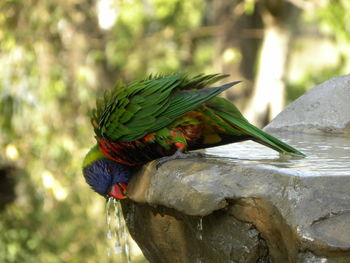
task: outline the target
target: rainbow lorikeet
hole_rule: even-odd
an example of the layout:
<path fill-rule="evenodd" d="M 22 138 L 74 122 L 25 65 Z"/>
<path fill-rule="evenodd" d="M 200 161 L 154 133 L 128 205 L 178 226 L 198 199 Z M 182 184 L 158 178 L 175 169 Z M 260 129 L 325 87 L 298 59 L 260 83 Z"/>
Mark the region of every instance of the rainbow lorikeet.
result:
<path fill-rule="evenodd" d="M 104 196 L 112 196 L 119 199 L 126 198 L 126 187 L 131 177 L 131 167 L 144 164 L 152 160 L 167 156 L 184 157 L 189 150 L 194 150 L 247 140 L 252 140 L 267 146 L 281 153 L 304 156 L 304 154 L 285 143 L 253 126 L 244 118 L 235 105 L 217 95 L 240 82 L 233 82 L 217 87 L 209 87 L 210 85 L 227 76 L 218 74 L 206 75 L 201 75 L 191 78 L 183 74 L 174 74 L 164 76 L 150 77 L 146 80 L 136 81 L 126 85 L 120 85 L 111 91 L 106 93 L 103 99 L 97 100 L 97 108 L 93 111 L 91 120 L 96 135 L 97 143 L 87 154 L 83 163 L 83 174 L 88 184 L 98 193 Z"/>

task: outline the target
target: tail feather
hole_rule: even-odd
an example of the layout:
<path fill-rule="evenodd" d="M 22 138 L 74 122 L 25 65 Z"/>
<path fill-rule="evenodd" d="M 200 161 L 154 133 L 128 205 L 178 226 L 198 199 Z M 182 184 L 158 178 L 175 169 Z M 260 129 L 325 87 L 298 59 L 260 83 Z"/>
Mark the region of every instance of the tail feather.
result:
<path fill-rule="evenodd" d="M 285 143 L 271 135 L 250 124 L 247 120 L 235 117 L 225 112 L 214 110 L 216 114 L 226 121 L 236 129 L 247 135 L 251 136 L 253 140 L 259 143 L 269 147 L 281 153 L 302 156 L 306 155 L 291 146 Z"/>

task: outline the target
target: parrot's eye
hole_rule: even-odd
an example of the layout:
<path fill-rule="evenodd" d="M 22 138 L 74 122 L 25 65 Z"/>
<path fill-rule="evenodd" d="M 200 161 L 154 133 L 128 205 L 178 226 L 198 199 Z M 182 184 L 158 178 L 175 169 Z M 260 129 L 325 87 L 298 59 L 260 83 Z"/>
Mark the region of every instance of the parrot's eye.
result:
<path fill-rule="evenodd" d="M 112 174 L 113 170 L 112 168 L 107 168 L 107 172 L 108 174 Z"/>

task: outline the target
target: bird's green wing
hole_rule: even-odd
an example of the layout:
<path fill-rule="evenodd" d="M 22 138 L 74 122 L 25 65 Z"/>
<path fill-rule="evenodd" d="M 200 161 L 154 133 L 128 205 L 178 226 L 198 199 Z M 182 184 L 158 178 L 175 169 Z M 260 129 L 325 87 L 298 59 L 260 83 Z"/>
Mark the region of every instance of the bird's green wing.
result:
<path fill-rule="evenodd" d="M 204 88 L 212 83 L 224 77 L 224 75 L 200 75 L 191 79 L 182 74 L 173 74 L 168 76 L 152 78 L 142 81 L 134 82 L 121 88 L 115 90 L 111 93 L 107 93 L 103 101 L 97 101 L 97 108 L 93 113 L 92 122 L 94 126 L 97 137 L 103 137 L 113 141 L 127 142 L 136 140 L 147 134 L 164 128 L 180 116 L 196 108 L 206 101 L 212 98 L 228 88 L 238 83 L 236 82 L 213 88 Z"/>
<path fill-rule="evenodd" d="M 97 108 L 93 113 L 92 122 L 95 128 L 96 135 L 99 137 L 104 137 L 114 141 L 121 141 L 122 137 L 127 135 L 136 136 L 149 129 L 153 124 L 155 120 L 168 106 L 169 97 L 172 91 L 182 82 L 183 74 L 175 74 L 160 78 L 133 82 L 125 86 L 117 87 L 111 92 L 106 92 L 105 96 L 103 101 L 97 101 Z"/>
<path fill-rule="evenodd" d="M 164 107 L 158 112 L 150 114 L 149 112 L 143 113 L 143 109 L 131 119 L 125 126 L 129 128 L 130 132 L 119 138 L 118 141 L 132 141 L 140 138 L 149 133 L 152 133 L 165 127 L 172 123 L 175 119 L 196 108 L 208 100 L 216 96 L 225 90 L 238 83 L 239 82 L 232 82 L 219 87 L 205 88 L 198 90 L 181 90 L 173 92 L 167 99 Z"/>

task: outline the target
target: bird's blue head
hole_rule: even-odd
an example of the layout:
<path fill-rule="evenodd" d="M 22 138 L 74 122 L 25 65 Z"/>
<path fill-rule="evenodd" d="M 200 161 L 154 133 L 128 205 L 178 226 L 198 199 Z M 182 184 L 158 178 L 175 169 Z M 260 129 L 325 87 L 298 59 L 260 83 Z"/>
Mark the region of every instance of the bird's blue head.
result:
<path fill-rule="evenodd" d="M 118 163 L 105 157 L 99 150 L 97 146 L 94 146 L 89 152 L 86 156 L 83 165 L 83 174 L 87 183 L 91 186 L 94 191 L 105 197 L 111 196 L 117 199 L 122 199 L 126 198 L 126 191 L 127 185 L 131 177 L 131 172 L 129 167 Z"/>

